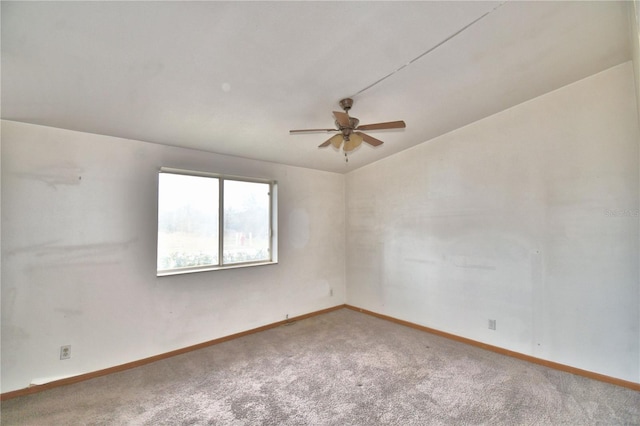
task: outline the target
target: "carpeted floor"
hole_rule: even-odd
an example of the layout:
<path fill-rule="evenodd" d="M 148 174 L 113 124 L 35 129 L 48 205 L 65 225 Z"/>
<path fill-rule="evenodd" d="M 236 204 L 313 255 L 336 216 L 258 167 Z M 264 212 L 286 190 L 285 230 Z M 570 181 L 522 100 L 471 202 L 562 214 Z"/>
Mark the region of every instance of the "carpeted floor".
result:
<path fill-rule="evenodd" d="M 123 372 L 72 385 L 2 402 L 1 425 L 369 425 L 436 425 L 440 424 L 537 425 L 640 424 L 640 392 L 557 371 L 483 350 L 346 309 L 343 309 Z"/>

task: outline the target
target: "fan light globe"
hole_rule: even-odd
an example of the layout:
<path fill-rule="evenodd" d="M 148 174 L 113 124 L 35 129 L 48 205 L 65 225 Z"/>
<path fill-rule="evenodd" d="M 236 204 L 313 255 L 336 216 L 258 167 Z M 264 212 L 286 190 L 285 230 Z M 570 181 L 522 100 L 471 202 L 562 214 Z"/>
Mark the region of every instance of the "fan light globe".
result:
<path fill-rule="evenodd" d="M 339 149 L 342 143 L 343 139 L 343 135 L 341 134 L 337 134 L 330 139 L 330 143 L 336 148 Z"/>
<path fill-rule="evenodd" d="M 353 133 L 349 136 L 350 140 L 349 141 L 345 141 L 343 148 L 344 152 L 348 152 L 352 151 L 358 147 L 359 147 L 363 140 L 363 138 L 357 134 Z"/>

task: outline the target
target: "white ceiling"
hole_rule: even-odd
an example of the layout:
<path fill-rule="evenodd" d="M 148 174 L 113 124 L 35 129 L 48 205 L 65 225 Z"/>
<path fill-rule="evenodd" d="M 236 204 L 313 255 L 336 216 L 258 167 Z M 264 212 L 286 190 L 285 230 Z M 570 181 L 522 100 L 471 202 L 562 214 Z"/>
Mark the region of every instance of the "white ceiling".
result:
<path fill-rule="evenodd" d="M 628 24 L 628 5 L 624 2 L 140 2 L 2 2 L 2 118 L 13 120 L 202 150 L 344 173 L 631 59 Z M 290 129 L 334 127 L 331 110 L 341 111 L 337 101 L 349 95 L 356 101 L 350 114 L 359 118 L 362 124 L 403 119 L 408 124 L 406 130 L 370 132 L 386 143 L 376 149 L 364 144 L 345 161 L 343 154 L 332 148 L 316 148 L 329 136 L 325 134 L 288 135 Z M 410 62 L 484 15 L 488 14 L 456 36 L 369 89 L 358 92 Z"/>

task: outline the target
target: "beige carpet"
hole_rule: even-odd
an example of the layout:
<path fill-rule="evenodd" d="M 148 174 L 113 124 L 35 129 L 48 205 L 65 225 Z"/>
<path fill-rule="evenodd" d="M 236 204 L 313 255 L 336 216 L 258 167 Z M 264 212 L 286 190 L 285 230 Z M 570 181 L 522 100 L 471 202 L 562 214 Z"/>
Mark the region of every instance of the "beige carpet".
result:
<path fill-rule="evenodd" d="M 513 425 L 519 424 L 536 425 L 640 424 L 640 392 L 549 369 L 466 345 L 346 309 L 329 313 L 124 372 L 3 402 L 1 407 L 2 425 L 379 425 L 456 425 L 460 424 Z"/>

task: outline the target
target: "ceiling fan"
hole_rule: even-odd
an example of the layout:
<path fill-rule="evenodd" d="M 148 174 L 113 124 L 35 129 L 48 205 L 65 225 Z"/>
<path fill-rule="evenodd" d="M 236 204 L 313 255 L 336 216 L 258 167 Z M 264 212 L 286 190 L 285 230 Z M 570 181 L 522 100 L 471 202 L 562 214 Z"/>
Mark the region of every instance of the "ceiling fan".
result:
<path fill-rule="evenodd" d="M 331 145 L 339 149 L 342 144 L 344 153 L 352 151 L 358 147 L 363 141 L 373 146 L 378 146 L 382 144 L 382 141 L 360 131 L 361 130 L 379 130 L 405 128 L 406 126 L 405 121 L 397 121 L 360 125 L 358 119 L 348 115 L 348 111 L 352 108 L 353 102 L 352 98 L 344 98 L 339 103 L 345 112 L 333 111 L 335 119 L 336 129 L 316 129 L 290 130 L 290 134 L 324 132 L 340 132 L 331 137 L 319 146 L 321 148 Z"/>

